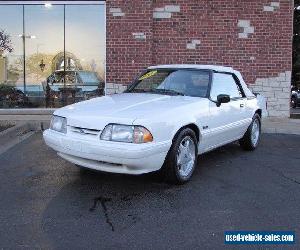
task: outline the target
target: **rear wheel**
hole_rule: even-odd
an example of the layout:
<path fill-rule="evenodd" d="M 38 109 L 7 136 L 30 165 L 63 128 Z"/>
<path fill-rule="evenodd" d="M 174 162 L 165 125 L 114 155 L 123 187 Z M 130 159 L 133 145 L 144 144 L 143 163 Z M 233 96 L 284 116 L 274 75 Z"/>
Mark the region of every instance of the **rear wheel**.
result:
<path fill-rule="evenodd" d="M 245 134 L 242 139 L 239 140 L 240 145 L 243 149 L 248 150 L 255 150 L 257 147 L 259 143 L 261 134 L 261 120 L 260 116 L 256 113 L 253 117 L 252 121 L 247 130 Z"/>
<path fill-rule="evenodd" d="M 194 131 L 190 128 L 186 128 L 178 132 L 173 141 L 172 145 L 165 160 L 164 164 L 161 171 L 166 181 L 176 184 L 182 184 L 188 181 L 191 177 L 194 171 L 197 161 L 198 150 L 197 149 L 197 139 Z"/>

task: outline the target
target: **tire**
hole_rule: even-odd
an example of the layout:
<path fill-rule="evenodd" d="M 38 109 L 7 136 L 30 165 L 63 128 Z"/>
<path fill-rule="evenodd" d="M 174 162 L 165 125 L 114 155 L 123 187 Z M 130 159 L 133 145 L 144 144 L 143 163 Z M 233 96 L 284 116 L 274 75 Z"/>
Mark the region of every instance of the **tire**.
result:
<path fill-rule="evenodd" d="M 239 143 L 241 147 L 245 150 L 251 151 L 255 150 L 258 146 L 260 141 L 261 133 L 261 119 L 260 117 L 257 113 L 253 116 L 252 121 L 247 130 L 245 134 L 242 139 L 239 140 Z"/>
<path fill-rule="evenodd" d="M 291 106 L 292 108 L 296 108 L 297 106 L 297 98 L 293 97 L 291 99 Z"/>
<path fill-rule="evenodd" d="M 192 129 L 188 128 L 184 128 L 177 133 L 173 140 L 173 142 L 160 172 L 164 180 L 164 181 L 175 184 L 182 184 L 190 180 L 195 168 L 197 164 L 198 146 L 196 135 Z"/>

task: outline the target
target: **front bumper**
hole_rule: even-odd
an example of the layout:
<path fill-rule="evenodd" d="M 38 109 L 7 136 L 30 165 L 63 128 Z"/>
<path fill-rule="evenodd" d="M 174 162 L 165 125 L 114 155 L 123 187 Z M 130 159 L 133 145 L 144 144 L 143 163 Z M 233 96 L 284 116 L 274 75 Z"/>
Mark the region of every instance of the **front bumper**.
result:
<path fill-rule="evenodd" d="M 68 134 L 64 134 L 48 129 L 42 134 L 47 145 L 59 153 L 58 155 L 67 160 L 73 163 L 84 167 L 107 172 L 133 174 L 141 174 L 159 170 L 162 166 L 168 151 L 171 145 L 171 141 L 168 141 L 156 143 L 135 144 L 114 142 L 98 140 L 85 140 L 74 138 Z"/>

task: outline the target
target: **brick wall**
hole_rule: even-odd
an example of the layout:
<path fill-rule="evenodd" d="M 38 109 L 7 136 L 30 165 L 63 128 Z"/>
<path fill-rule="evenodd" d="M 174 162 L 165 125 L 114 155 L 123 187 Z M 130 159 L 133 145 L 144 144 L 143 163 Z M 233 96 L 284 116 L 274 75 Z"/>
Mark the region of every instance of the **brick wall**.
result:
<path fill-rule="evenodd" d="M 107 0 L 107 82 L 110 89 L 119 84 L 128 84 L 140 70 L 150 65 L 159 64 L 184 63 L 193 63 L 227 65 L 231 66 L 241 71 L 246 81 L 254 90 L 262 92 L 269 100 L 269 110 L 271 116 L 289 116 L 290 77 L 292 46 L 292 31 L 293 1 L 289 0 L 196 0 L 138 0 L 129 1 L 121 0 Z"/>
<path fill-rule="evenodd" d="M 107 31 L 106 80 L 109 89 L 117 83 L 126 84 L 130 83 L 136 74 L 142 69 L 152 64 L 152 25 L 153 20 L 152 1 L 146 0 L 132 0 L 130 1 L 120 0 L 114 1 L 107 1 L 106 18 Z"/>

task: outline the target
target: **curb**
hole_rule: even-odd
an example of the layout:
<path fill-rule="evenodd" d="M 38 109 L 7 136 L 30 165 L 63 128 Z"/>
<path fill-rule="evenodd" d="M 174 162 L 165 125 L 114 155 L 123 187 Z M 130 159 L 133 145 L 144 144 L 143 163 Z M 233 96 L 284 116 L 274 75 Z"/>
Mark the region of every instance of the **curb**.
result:
<path fill-rule="evenodd" d="M 278 134 L 295 135 L 300 135 L 300 131 L 291 130 L 278 128 L 262 128 L 262 133 L 265 134 Z"/>
<path fill-rule="evenodd" d="M 264 118 L 262 124 L 262 131 L 263 133 L 276 134 L 285 134 L 296 135 L 300 135 L 300 120 L 288 118 Z"/>
<path fill-rule="evenodd" d="M 0 109 L 0 115 L 36 115 L 52 115 L 53 113 L 56 109 L 54 108 L 20 108 L 16 109 Z"/>
<path fill-rule="evenodd" d="M 4 153 L 21 142 L 25 140 L 34 134 L 38 131 L 42 131 L 46 128 L 49 127 L 49 121 L 34 121 L 32 122 L 27 122 L 17 123 L 16 125 L 1 132 L 0 133 L 0 138 L 1 142 L 0 147 L 0 156 L 3 152 Z"/>

